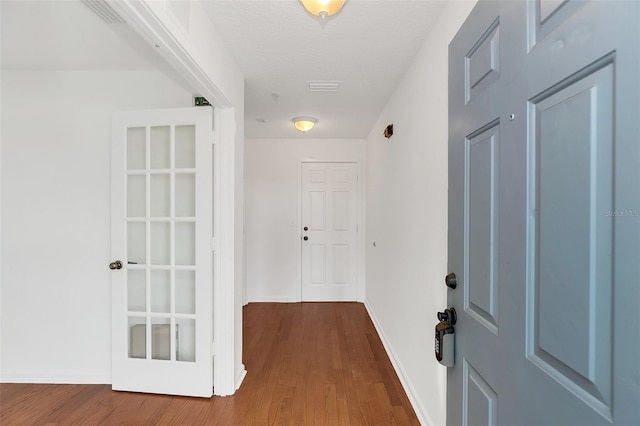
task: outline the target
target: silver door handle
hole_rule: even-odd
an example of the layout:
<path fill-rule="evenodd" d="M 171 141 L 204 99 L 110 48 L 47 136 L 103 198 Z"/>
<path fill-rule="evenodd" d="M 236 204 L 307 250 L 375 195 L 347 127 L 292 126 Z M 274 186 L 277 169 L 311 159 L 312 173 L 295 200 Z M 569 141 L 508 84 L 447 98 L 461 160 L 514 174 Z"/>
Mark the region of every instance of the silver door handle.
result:
<path fill-rule="evenodd" d="M 117 260 L 118 261 L 112 262 L 109 265 L 109 269 L 113 270 L 117 270 L 122 269 L 123 265 L 121 261 Z"/>

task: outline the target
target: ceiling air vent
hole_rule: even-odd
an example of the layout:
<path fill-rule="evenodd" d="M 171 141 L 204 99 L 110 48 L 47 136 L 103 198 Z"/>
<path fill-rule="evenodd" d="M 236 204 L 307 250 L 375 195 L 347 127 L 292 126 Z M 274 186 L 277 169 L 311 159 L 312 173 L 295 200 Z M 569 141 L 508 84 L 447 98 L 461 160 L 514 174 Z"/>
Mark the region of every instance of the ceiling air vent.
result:
<path fill-rule="evenodd" d="M 82 2 L 88 7 L 105 22 L 109 24 L 122 24 L 126 22 L 112 7 L 103 0 L 82 0 Z"/>
<path fill-rule="evenodd" d="M 307 81 L 306 84 L 308 92 L 338 92 L 342 81 Z"/>

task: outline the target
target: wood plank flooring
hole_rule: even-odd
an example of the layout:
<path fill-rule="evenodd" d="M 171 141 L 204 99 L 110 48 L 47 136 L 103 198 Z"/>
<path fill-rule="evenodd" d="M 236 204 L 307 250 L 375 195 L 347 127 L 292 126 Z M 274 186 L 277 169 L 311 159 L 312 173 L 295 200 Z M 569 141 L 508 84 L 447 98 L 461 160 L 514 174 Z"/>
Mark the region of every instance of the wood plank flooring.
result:
<path fill-rule="evenodd" d="M 240 389 L 233 396 L 204 399 L 119 392 L 112 392 L 109 385 L 62 385 L 0 384 L 0 425 L 25 424 L 110 424 L 271 425 L 415 425 L 419 423 L 366 311 L 361 303 L 300 303 L 292 304 L 254 303 L 244 307 L 244 362 L 248 373 Z"/>

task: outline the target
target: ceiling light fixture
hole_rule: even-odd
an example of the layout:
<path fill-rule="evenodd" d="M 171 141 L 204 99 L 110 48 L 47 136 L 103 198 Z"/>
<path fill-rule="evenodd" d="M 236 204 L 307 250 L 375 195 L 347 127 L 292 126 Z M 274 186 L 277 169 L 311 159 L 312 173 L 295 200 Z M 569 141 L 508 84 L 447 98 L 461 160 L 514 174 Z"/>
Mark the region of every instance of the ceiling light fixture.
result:
<path fill-rule="evenodd" d="M 335 14 L 339 12 L 343 6 L 346 0 L 299 0 L 308 12 L 323 19 L 327 17 Z"/>
<path fill-rule="evenodd" d="M 292 119 L 292 120 L 294 124 L 295 128 L 301 132 L 305 133 L 312 129 L 317 122 L 316 118 L 310 117 L 297 117 Z"/>

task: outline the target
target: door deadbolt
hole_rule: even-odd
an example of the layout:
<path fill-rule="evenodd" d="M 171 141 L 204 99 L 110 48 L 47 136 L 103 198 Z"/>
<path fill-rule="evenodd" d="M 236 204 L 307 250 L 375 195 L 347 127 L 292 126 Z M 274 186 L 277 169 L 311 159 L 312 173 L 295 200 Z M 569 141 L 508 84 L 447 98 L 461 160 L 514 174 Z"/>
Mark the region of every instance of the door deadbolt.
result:
<path fill-rule="evenodd" d="M 113 270 L 117 270 L 122 269 L 123 265 L 121 261 L 118 260 L 109 264 L 109 269 Z"/>
<path fill-rule="evenodd" d="M 457 278 L 455 274 L 456 273 L 448 273 L 445 278 L 445 282 L 446 286 L 452 289 L 455 289 L 457 286 Z"/>
<path fill-rule="evenodd" d="M 306 225 L 303 229 L 304 231 L 308 231 L 308 227 Z"/>

